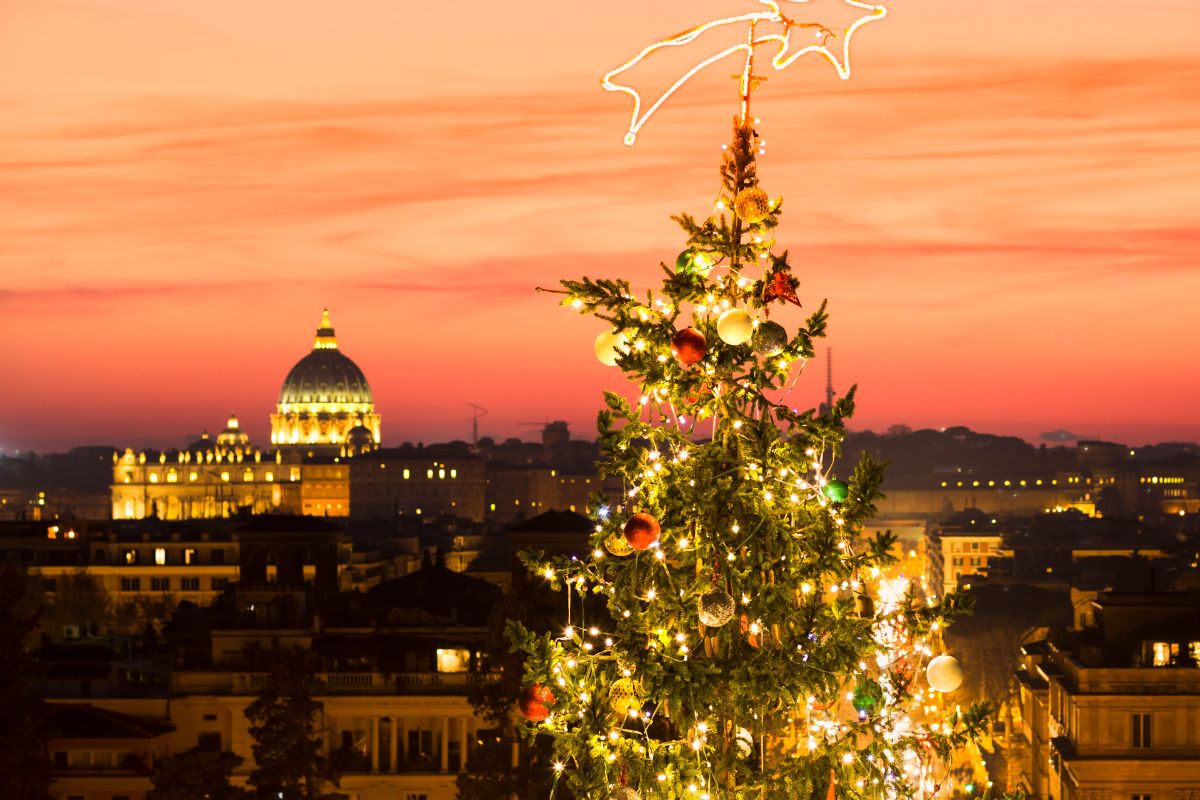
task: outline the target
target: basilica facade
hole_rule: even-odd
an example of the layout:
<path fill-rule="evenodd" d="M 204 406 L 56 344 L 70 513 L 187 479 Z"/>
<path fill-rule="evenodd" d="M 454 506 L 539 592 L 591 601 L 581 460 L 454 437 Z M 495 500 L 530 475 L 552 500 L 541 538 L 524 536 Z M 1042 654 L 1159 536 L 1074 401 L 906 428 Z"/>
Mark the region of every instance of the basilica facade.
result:
<path fill-rule="evenodd" d="M 339 350 L 337 339 L 326 308 L 311 351 L 297 362 L 285 377 L 271 421 L 271 448 L 255 448 L 233 414 L 216 438 L 205 433 L 182 449 L 134 451 L 131 447 L 113 456 L 112 519 L 199 519 L 229 517 L 242 513 L 299 513 L 342 517 L 349 514 L 349 470 L 346 460 L 379 447 L 381 423 L 369 385 L 361 369 Z"/>

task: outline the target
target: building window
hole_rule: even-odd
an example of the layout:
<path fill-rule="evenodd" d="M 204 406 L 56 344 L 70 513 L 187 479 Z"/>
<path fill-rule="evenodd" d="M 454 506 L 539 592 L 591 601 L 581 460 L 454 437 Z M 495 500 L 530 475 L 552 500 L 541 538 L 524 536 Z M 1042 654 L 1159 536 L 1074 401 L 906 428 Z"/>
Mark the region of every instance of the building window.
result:
<path fill-rule="evenodd" d="M 434 471 L 431 469 L 427 469 L 426 475 L 428 480 L 433 478 Z"/>
<path fill-rule="evenodd" d="M 247 468 L 243 474 L 243 482 L 253 482 L 254 478 L 254 474 L 252 469 Z"/>
<path fill-rule="evenodd" d="M 170 590 L 170 581 L 169 577 L 151 577 L 150 582 L 151 590 L 153 591 L 166 592 Z"/>
<path fill-rule="evenodd" d="M 1152 800 L 1152 795 L 1147 793 L 1148 794 L 1131 794 L 1131 800 Z"/>
<path fill-rule="evenodd" d="M 963 562 L 963 557 L 952 557 L 952 566 L 962 566 Z"/>
<path fill-rule="evenodd" d="M 272 471 L 268 471 L 264 473 L 264 478 L 266 482 L 273 482 L 274 478 L 274 475 Z"/>
<path fill-rule="evenodd" d="M 227 581 L 225 577 L 213 577 L 210 584 L 213 591 L 222 591 L 225 589 Z"/>
<path fill-rule="evenodd" d="M 411 478 L 411 473 L 409 469 L 404 469 L 402 475 L 403 475 L 403 479 L 407 480 Z"/>
<path fill-rule="evenodd" d="M 428 795 L 425 793 L 414 793 L 410 792 L 406 794 L 406 800 L 428 800 Z"/>
<path fill-rule="evenodd" d="M 197 749 L 207 751 L 220 751 L 222 747 L 221 734 L 218 732 L 205 732 L 199 734 L 197 738 Z"/>
<path fill-rule="evenodd" d="M 170 469 L 167 473 L 167 482 L 172 484 L 178 482 L 178 472 L 174 469 Z"/>
<path fill-rule="evenodd" d="M 1175 664 L 1178 660 L 1180 647 L 1178 643 L 1158 642 L 1153 642 L 1153 666 L 1169 666 Z"/>
<path fill-rule="evenodd" d="M 158 474 L 154 472 L 148 473 L 148 479 L 150 483 L 158 483 Z"/>
<path fill-rule="evenodd" d="M 196 548 L 185 548 L 184 553 L 184 564 L 191 565 L 198 563 L 198 554 Z"/>
<path fill-rule="evenodd" d="M 180 587 L 181 591 L 200 591 L 200 579 L 197 577 L 182 577 L 180 581 Z"/>
<path fill-rule="evenodd" d="M 441 673 L 460 673 L 468 670 L 470 659 L 470 651 L 460 648 L 440 648 L 436 650 L 437 662 L 437 671 Z"/>
<path fill-rule="evenodd" d="M 190 482 L 195 482 L 198 478 L 198 473 L 195 471 L 190 471 L 188 478 Z"/>
<path fill-rule="evenodd" d="M 138 553 L 136 549 L 126 549 L 123 554 L 123 559 L 126 564 L 136 564 L 138 560 Z"/>
<path fill-rule="evenodd" d="M 140 591 L 140 577 L 122 577 L 120 583 L 121 587 L 121 591 L 130 592 L 136 592 Z"/>
<path fill-rule="evenodd" d="M 980 548 L 980 542 L 971 542 L 971 548 L 970 548 L 972 552 L 978 552 Z"/>
<path fill-rule="evenodd" d="M 215 564 L 225 564 L 225 553 L 224 548 L 213 548 L 210 553 L 210 563 Z"/>
<path fill-rule="evenodd" d="M 165 548 L 159 547 L 154 549 L 154 563 L 157 565 L 165 565 L 167 562 L 167 556 Z"/>
<path fill-rule="evenodd" d="M 1148 749 L 1152 747 L 1152 715 L 1148 713 L 1133 713 L 1131 717 L 1131 745 L 1133 749 Z"/>

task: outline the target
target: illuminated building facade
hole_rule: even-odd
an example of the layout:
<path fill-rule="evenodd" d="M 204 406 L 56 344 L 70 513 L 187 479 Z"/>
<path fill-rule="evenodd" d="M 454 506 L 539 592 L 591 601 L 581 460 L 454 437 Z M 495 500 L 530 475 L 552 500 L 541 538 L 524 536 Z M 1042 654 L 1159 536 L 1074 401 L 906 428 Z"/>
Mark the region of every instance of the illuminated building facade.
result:
<path fill-rule="evenodd" d="M 987 574 L 989 560 L 999 554 L 1002 538 L 997 518 L 975 511 L 957 515 L 940 524 L 930 526 L 927 533 L 926 564 L 928 571 L 928 585 L 935 591 L 945 594 L 954 590 L 963 576 Z"/>
<path fill-rule="evenodd" d="M 293 366 L 283 383 L 275 413 L 271 415 L 271 450 L 256 449 L 233 415 L 215 439 L 204 433 L 195 443 L 179 450 L 114 453 L 111 493 L 111 517 L 117 520 L 155 518 L 169 520 L 225 518 L 241 514 L 300 513 L 321 516 L 348 516 L 350 505 L 349 459 L 377 449 L 381 425 L 366 378 L 356 364 L 341 353 L 326 309 L 311 352 Z"/>
<path fill-rule="evenodd" d="M 1096 625 L 1057 639 L 1032 643 L 1022 649 L 1022 664 L 1017 673 L 1022 709 L 1010 756 L 1020 763 L 1022 789 L 1027 797 L 1054 800 L 1117 800 L 1132 799 L 1195 800 L 1200 792 L 1200 676 L 1200 629 L 1197 625 L 1200 595 L 1183 593 L 1148 595 L 1102 594 L 1093 602 Z"/>
<path fill-rule="evenodd" d="M 262 513 L 299 511 L 301 468 L 299 456 L 278 451 L 262 451 L 252 447 L 235 416 L 230 416 L 226 427 L 214 440 L 205 434 L 189 447 L 179 450 L 134 452 L 131 448 L 113 456 L 112 519 L 122 520 L 152 517 L 168 520 L 204 519 L 234 516 L 240 512 Z"/>
<path fill-rule="evenodd" d="M 343 455 L 349 448 L 356 451 L 372 448 L 381 441 L 380 417 L 376 412 L 370 387 L 360 368 L 339 350 L 337 339 L 326 308 L 316 335 L 312 351 L 295 364 L 286 377 L 280 392 L 276 412 L 271 415 L 271 443 L 282 448 L 295 448 L 318 455 Z"/>

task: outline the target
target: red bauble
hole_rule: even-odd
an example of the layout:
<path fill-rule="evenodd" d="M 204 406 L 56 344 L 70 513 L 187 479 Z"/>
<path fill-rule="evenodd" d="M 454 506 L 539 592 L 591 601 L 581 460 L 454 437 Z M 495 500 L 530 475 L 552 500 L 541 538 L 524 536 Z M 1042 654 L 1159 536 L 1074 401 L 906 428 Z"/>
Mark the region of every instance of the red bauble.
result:
<path fill-rule="evenodd" d="M 672 339 L 671 351 L 675 358 L 684 366 L 690 366 L 700 361 L 705 357 L 707 344 L 704 336 L 694 328 L 688 327 L 676 333 Z"/>
<path fill-rule="evenodd" d="M 624 535 L 630 546 L 637 550 L 646 550 L 658 540 L 661 530 L 659 522 L 652 516 L 644 512 L 640 512 L 631 516 L 624 527 Z"/>
<path fill-rule="evenodd" d="M 537 684 L 533 685 L 524 690 L 519 700 L 519 707 L 522 714 L 529 720 L 533 722 L 540 722 L 550 717 L 550 711 L 547 706 L 555 701 L 555 696 L 550 690 Z"/>

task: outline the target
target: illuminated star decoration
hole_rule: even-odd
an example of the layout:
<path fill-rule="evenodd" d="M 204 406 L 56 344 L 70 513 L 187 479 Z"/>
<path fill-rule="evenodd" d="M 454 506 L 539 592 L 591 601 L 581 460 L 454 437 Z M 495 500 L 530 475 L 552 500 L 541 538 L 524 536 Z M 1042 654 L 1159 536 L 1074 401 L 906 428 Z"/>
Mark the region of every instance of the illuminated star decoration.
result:
<path fill-rule="evenodd" d="M 743 98 L 747 98 L 749 89 L 757 88 L 757 77 L 752 70 L 754 49 L 760 45 L 775 44 L 779 49 L 771 59 L 771 66 L 779 72 L 808 52 L 825 56 L 843 80 L 850 78 L 850 45 L 854 32 L 864 24 L 885 18 L 887 11 L 884 6 L 851 0 L 841 0 L 844 4 L 866 12 L 839 35 L 819 23 L 795 21 L 782 13 L 780 2 L 805 4 L 812 0 L 756 0 L 767 9 L 710 21 L 650 45 L 629 61 L 605 74 L 602 81 L 604 90 L 626 93 L 634 99 L 629 129 L 624 140 L 627 145 L 633 145 L 639 131 L 664 102 L 696 74 L 712 64 L 736 52 L 746 52 L 747 65 L 742 77 Z M 661 49 L 690 44 L 706 31 L 745 23 L 749 29 L 746 41 L 728 47 L 704 59 L 687 71 L 643 111 L 643 98 L 636 88 L 613 80 Z M 791 49 L 800 43 L 791 41 L 795 30 L 815 30 L 816 43 Z M 758 33 L 759 24 L 782 26 L 782 32 Z M 827 45 L 831 39 L 841 41 L 840 54 Z M 743 115 L 748 108 L 743 102 Z"/>

